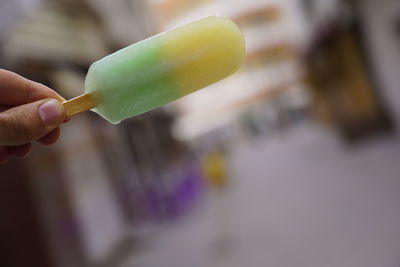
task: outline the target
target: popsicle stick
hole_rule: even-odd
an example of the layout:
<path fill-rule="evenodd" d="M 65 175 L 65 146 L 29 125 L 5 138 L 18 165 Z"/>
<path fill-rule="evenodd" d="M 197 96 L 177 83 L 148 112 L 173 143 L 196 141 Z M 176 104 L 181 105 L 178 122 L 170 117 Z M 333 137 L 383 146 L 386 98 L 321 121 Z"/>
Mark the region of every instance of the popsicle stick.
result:
<path fill-rule="evenodd" d="M 69 100 L 64 102 L 63 103 L 64 109 L 65 107 L 67 117 L 71 117 L 75 115 L 88 110 L 95 107 L 96 105 L 92 98 L 90 94 L 86 93 L 82 95 Z"/>

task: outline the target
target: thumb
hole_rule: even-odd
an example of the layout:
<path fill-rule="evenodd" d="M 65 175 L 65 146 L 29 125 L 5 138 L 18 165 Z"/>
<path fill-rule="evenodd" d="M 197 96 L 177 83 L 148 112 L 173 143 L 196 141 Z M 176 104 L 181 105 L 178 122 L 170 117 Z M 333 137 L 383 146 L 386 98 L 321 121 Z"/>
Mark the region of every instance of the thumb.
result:
<path fill-rule="evenodd" d="M 58 101 L 54 99 L 46 99 L 12 108 L 4 112 L 0 113 L 0 144 L 7 145 L 19 145 L 28 143 L 34 140 L 38 139 L 56 128 L 64 121 L 66 117 L 63 105 Z"/>

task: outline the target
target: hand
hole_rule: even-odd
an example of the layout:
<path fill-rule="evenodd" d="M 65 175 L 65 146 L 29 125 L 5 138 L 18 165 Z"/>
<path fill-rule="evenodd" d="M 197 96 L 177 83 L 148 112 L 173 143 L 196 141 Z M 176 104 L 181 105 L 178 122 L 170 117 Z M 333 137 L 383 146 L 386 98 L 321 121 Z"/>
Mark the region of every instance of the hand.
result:
<path fill-rule="evenodd" d="M 13 156 L 24 157 L 31 151 L 31 142 L 35 140 L 44 145 L 49 145 L 56 142 L 60 134 L 59 126 L 66 118 L 64 109 L 61 103 L 64 99 L 52 90 L 44 85 L 26 79 L 12 72 L 6 70 L 0 69 L 0 164 L 7 161 Z"/>

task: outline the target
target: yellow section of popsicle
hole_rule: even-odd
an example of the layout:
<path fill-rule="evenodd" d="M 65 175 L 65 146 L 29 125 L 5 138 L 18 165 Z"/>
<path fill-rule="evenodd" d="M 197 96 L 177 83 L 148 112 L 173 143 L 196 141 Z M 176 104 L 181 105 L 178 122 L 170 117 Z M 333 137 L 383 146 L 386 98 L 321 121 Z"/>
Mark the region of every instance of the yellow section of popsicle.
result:
<path fill-rule="evenodd" d="M 232 21 L 225 17 L 217 16 L 210 16 L 190 24 L 190 27 L 181 27 L 171 30 L 170 33 L 163 36 L 163 58 L 173 64 L 170 75 L 173 77 L 183 96 L 187 94 L 216 82 L 228 76 L 237 70 L 242 62 L 245 51 L 245 44 L 244 39 L 240 30 Z"/>

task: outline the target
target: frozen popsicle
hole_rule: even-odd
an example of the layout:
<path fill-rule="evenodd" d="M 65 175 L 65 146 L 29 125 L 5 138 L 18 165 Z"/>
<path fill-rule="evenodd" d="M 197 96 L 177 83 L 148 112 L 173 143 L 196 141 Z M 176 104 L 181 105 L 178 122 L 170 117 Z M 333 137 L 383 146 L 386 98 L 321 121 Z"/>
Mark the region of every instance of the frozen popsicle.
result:
<path fill-rule="evenodd" d="M 85 80 L 85 94 L 64 103 L 68 116 L 90 109 L 103 117 L 112 123 L 117 123 L 126 118 L 140 114 L 170 102 L 216 82 L 234 73 L 240 65 L 244 56 L 244 39 L 238 27 L 230 20 L 224 17 L 216 16 L 210 16 L 154 36 L 120 50 L 93 63 L 90 67 Z"/>

